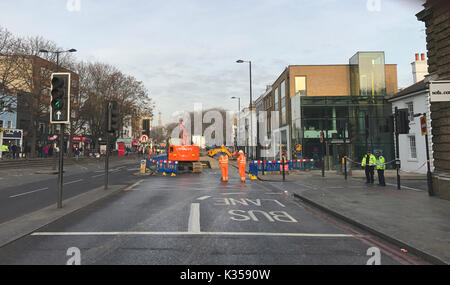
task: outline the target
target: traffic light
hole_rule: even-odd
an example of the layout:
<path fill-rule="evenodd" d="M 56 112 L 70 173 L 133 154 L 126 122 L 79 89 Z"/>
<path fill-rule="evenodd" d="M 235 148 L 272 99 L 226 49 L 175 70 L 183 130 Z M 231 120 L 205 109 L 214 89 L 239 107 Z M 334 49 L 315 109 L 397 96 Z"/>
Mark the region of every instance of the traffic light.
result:
<path fill-rule="evenodd" d="M 348 138 L 351 139 L 353 135 L 353 125 L 349 123 L 347 127 L 348 127 Z"/>
<path fill-rule="evenodd" d="M 53 124 L 69 124 L 70 118 L 70 73 L 53 73 L 51 77 L 51 95 L 50 118 L 50 122 Z"/>
<path fill-rule="evenodd" d="M 112 133 L 113 133 L 119 130 L 119 116 L 118 103 L 114 101 L 112 101 L 107 103 L 107 132 Z"/>
<path fill-rule="evenodd" d="M 339 128 L 338 131 L 337 136 L 338 134 L 338 139 L 344 139 L 344 128 Z"/>
<path fill-rule="evenodd" d="M 145 134 L 150 135 L 149 132 L 150 134 L 150 120 L 148 119 L 144 119 L 143 122 L 143 129 L 145 133 Z"/>
<path fill-rule="evenodd" d="M 396 122 L 397 130 L 398 134 L 409 134 L 410 128 L 409 123 L 410 125 L 409 116 L 409 110 L 407 109 L 398 109 L 396 118 Z"/>

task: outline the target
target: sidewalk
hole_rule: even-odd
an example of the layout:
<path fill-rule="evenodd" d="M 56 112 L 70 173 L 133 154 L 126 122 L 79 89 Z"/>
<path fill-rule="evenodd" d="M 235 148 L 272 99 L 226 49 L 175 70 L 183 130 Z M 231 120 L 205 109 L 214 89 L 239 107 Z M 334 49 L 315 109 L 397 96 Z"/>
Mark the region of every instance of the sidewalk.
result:
<path fill-rule="evenodd" d="M 376 184 L 367 186 L 360 178 L 350 178 L 346 181 L 340 176 L 327 173 L 327 177 L 323 178 L 320 173 L 312 172 L 293 173 L 287 177 L 286 182 L 278 184 L 284 189 L 292 191 L 295 197 L 364 229 L 387 240 L 420 256 L 433 263 L 444 264 L 450 264 L 450 201 L 428 196 L 427 192 L 411 191 L 407 189 L 399 190 L 394 186 L 381 187 Z M 282 181 L 279 175 L 270 175 L 262 177 L 271 181 Z"/>
<path fill-rule="evenodd" d="M 342 175 L 337 175 L 335 171 L 326 172 L 326 177 L 321 177 L 321 171 L 292 173 L 286 176 L 286 180 L 284 183 L 280 174 L 259 176 L 261 183 L 269 183 L 278 188 L 292 192 L 294 196 L 324 211 L 372 233 L 395 244 L 401 249 L 406 249 L 410 252 L 418 255 L 432 263 L 441 264 L 450 264 L 450 201 L 428 196 L 428 191 L 412 191 L 407 189 L 399 190 L 394 186 L 381 187 L 376 184 L 367 186 L 358 175 L 349 178 L 346 182 Z M 421 176 L 410 174 L 408 178 L 415 179 Z M 408 174 L 403 173 L 402 179 L 407 179 Z M 237 167 L 237 163 L 231 162 L 233 166 Z"/>

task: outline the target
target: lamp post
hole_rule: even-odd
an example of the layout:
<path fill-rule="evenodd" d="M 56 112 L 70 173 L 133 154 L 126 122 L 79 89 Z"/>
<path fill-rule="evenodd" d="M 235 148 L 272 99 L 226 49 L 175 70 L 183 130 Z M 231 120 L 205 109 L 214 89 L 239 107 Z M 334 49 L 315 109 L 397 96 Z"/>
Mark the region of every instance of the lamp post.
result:
<path fill-rule="evenodd" d="M 236 97 L 234 96 L 230 98 L 233 99 L 238 99 L 238 122 L 236 131 L 236 135 L 237 141 L 236 146 L 239 142 L 239 135 L 240 119 L 240 109 L 241 111 L 240 102 L 240 97 Z"/>
<path fill-rule="evenodd" d="M 65 124 L 60 124 L 60 141 L 59 160 L 59 164 L 58 185 L 58 196 L 57 205 L 60 210 L 62 208 L 62 204 L 63 174 L 63 164 L 64 148 L 65 150 L 64 144 L 64 140 Z M 51 51 L 44 49 L 40 49 L 39 52 L 42 53 L 51 53 L 56 54 L 57 58 L 57 63 L 56 61 L 57 68 L 56 72 L 59 72 L 59 55 L 62 53 L 68 53 L 68 52 L 72 53 L 78 51 L 75 49 L 73 49 L 61 51 L 60 50 L 56 51 Z M 56 165 L 55 163 L 54 169 L 56 170 Z M 68 116 L 69 116 L 70 119 L 70 113 Z"/>
<path fill-rule="evenodd" d="M 251 156 L 253 159 L 253 132 L 252 113 L 253 109 L 252 90 L 252 68 L 251 61 L 237 60 L 236 63 L 249 63 L 249 67 L 250 85 L 250 146 L 252 150 L 251 152 Z"/>

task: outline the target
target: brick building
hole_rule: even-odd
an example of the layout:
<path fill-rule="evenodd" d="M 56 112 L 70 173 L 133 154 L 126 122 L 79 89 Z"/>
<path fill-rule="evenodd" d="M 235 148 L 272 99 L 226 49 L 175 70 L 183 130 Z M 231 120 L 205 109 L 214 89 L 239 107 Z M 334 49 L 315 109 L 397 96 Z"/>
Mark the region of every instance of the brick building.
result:
<path fill-rule="evenodd" d="M 423 21 L 426 27 L 429 73 L 429 81 L 437 81 L 450 80 L 450 1 L 446 0 L 427 0 L 424 5 L 424 9 L 416 15 L 419 21 Z M 433 174 L 433 190 L 438 196 L 446 199 L 450 199 L 450 101 L 444 102 L 431 102 L 431 114 L 433 134 L 433 150 L 435 170 Z"/>

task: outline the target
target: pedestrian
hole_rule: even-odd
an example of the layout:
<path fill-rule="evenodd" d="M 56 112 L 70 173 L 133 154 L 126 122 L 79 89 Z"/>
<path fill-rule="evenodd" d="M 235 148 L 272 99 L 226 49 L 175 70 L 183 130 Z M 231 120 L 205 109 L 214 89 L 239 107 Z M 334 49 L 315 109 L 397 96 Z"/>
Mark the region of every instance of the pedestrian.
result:
<path fill-rule="evenodd" d="M 376 161 L 375 157 L 369 149 L 364 157 L 363 157 L 361 165 L 365 168 L 366 182 L 368 184 L 373 184 L 374 182 L 374 177 L 375 159 Z"/>
<path fill-rule="evenodd" d="M 229 159 L 227 155 L 225 154 L 220 156 L 219 161 L 221 167 L 222 175 L 222 181 L 224 182 L 228 182 L 228 167 Z"/>
<path fill-rule="evenodd" d="M 5 157 L 3 158 L 7 157 L 9 150 L 8 146 L 6 144 L 2 144 L 1 150 L 2 152 L 2 157 Z"/>
<path fill-rule="evenodd" d="M 384 173 L 386 168 L 385 159 L 381 154 L 380 150 L 376 152 L 376 157 L 375 159 L 377 172 L 379 181 L 379 185 L 384 187 L 385 186 L 386 186 L 385 182 L 385 178 Z"/>
<path fill-rule="evenodd" d="M 48 149 L 48 153 L 49 157 L 52 157 L 53 155 L 54 150 L 53 145 L 54 144 L 50 144 Z"/>
<path fill-rule="evenodd" d="M 246 158 L 243 151 L 239 151 L 239 156 L 237 160 L 239 167 L 239 171 L 241 179 L 241 182 L 245 182 L 246 178 L 245 179 L 246 171 Z"/>
<path fill-rule="evenodd" d="M 44 157 L 47 158 L 49 153 L 49 146 L 50 145 L 46 144 L 45 145 L 43 148 Z"/>
<path fill-rule="evenodd" d="M 16 145 L 14 143 L 11 147 L 12 159 L 16 159 L 16 155 L 18 150 Z"/>

